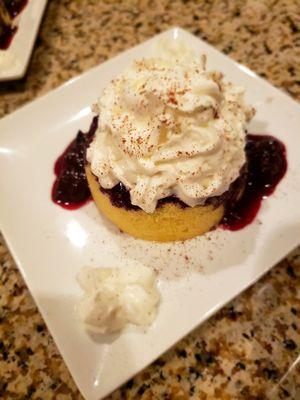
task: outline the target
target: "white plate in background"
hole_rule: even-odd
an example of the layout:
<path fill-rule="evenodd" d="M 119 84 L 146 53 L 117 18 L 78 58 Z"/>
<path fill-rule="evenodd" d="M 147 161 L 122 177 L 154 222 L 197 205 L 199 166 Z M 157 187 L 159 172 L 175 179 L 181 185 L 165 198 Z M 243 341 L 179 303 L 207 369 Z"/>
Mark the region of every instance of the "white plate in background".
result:
<path fill-rule="evenodd" d="M 79 389 L 88 400 L 98 400 L 134 375 L 235 296 L 259 278 L 298 244 L 300 235 L 300 166 L 299 147 L 300 108 L 297 103 L 243 66 L 236 63 L 193 35 L 175 28 L 129 50 L 76 78 L 10 115 L 0 121 L 0 226 L 16 262 Z M 274 134 L 286 144 L 289 164 L 287 173 L 272 196 L 265 200 L 254 222 L 242 230 L 234 232 L 218 229 L 206 235 L 182 243 L 156 244 L 134 239 L 122 234 L 97 211 L 93 202 L 76 211 L 67 211 L 52 203 L 50 194 L 54 176 L 53 169 L 54 161 L 80 129 L 87 130 L 91 120 L 90 106 L 100 94 L 105 85 L 136 58 L 151 54 L 155 41 L 168 37 L 172 40 L 181 40 L 208 56 L 208 67 L 220 70 L 231 80 L 246 87 L 248 102 L 258 109 L 248 131 Z M 132 328 L 117 336 L 93 339 L 83 330 L 76 317 L 75 306 L 81 293 L 75 278 L 83 266 L 125 266 L 133 263 L 140 263 L 159 270 L 159 284 L 162 300 L 157 319 L 147 332 Z"/>
<path fill-rule="evenodd" d="M 8 49 L 0 51 L 0 81 L 19 79 L 23 77 L 27 69 L 30 58 L 36 37 L 46 4 L 48 0 L 28 0 L 28 3 L 14 21 L 17 27 L 17 30 Z"/>

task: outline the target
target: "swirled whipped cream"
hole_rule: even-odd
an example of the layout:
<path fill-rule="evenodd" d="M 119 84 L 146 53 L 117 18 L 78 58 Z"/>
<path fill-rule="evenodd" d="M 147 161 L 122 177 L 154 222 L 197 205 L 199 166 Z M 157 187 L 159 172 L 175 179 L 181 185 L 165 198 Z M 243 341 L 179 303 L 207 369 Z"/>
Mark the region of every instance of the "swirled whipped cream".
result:
<path fill-rule="evenodd" d="M 122 330 L 128 323 L 145 326 L 150 325 L 156 317 L 160 296 L 156 286 L 156 277 L 153 271 L 144 266 L 137 265 L 124 268 L 92 268 L 86 267 L 82 269 L 78 276 L 78 281 L 84 293 L 78 307 L 79 315 L 87 330 L 94 333 L 110 333 Z"/>
<path fill-rule="evenodd" d="M 99 126 L 94 139 L 87 151 L 87 159 L 90 163 L 93 174 L 98 177 L 101 187 L 108 189 L 122 182 L 130 192 L 131 202 L 148 213 L 154 212 L 158 200 L 168 196 L 175 196 L 190 206 L 203 204 L 208 197 L 218 196 L 224 193 L 238 176 L 241 168 L 245 162 L 245 125 L 254 113 L 245 105 L 243 88 L 224 81 L 221 73 L 206 70 L 206 56 L 198 57 L 191 50 L 182 45 L 173 45 L 169 42 L 162 44 L 154 57 L 136 60 L 130 68 L 115 78 L 105 89 L 102 96 L 94 107 L 94 111 L 99 114 Z"/>

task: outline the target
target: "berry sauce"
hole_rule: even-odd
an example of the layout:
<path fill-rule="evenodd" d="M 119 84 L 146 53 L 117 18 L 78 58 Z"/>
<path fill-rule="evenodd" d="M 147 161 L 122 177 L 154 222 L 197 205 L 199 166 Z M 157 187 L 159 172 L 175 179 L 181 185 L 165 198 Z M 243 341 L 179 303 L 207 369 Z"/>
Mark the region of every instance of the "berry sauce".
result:
<path fill-rule="evenodd" d="M 224 228 L 233 231 L 241 229 L 253 221 L 259 210 L 263 199 L 272 194 L 275 190 L 277 185 L 286 173 L 287 167 L 286 150 L 284 144 L 274 137 L 267 135 L 260 135 L 248 134 L 246 147 L 247 169 L 247 175 L 246 184 L 241 198 L 231 206 L 229 201 L 221 226 Z"/>
<path fill-rule="evenodd" d="M 0 50 L 4 50 L 8 49 L 15 34 L 17 30 L 17 27 L 12 27 L 8 26 L 8 27 L 3 28 L 2 32 L 0 36 Z"/>
<path fill-rule="evenodd" d="M 205 203 L 217 206 L 221 203 L 225 204 L 226 210 L 221 224 L 222 228 L 234 231 L 241 229 L 251 223 L 257 214 L 264 198 L 272 194 L 283 177 L 287 169 L 286 150 L 284 144 L 274 137 L 267 135 L 248 134 L 246 148 L 246 164 L 237 180 L 232 183 L 228 191 L 221 196 L 211 198 Z M 98 125 L 98 118 L 94 117 L 89 132 L 85 133 L 79 131 L 76 137 L 57 160 L 54 169 L 56 177 L 52 190 L 52 200 L 57 204 L 65 208 L 73 210 L 79 208 L 91 199 L 91 195 L 84 170 L 86 149 L 92 140 Z M 102 191 L 108 194 L 113 205 L 130 210 L 139 210 L 140 208 L 131 204 L 129 191 L 120 183 L 111 189 L 104 189 L 100 187 Z M 172 196 L 159 200 L 158 207 L 168 202 L 174 202 L 184 207 L 188 207 L 178 199 Z"/>
<path fill-rule="evenodd" d="M 76 137 L 68 146 L 55 162 L 54 171 L 56 178 L 52 188 L 52 200 L 57 204 L 67 209 L 72 210 L 79 208 L 91 200 L 91 195 L 86 178 L 84 166 L 85 166 L 85 158 L 86 150 L 94 135 L 98 125 L 98 119 L 96 116 L 92 122 L 89 131 L 86 133 L 79 131 Z"/>
<path fill-rule="evenodd" d="M 0 50 L 4 50 L 8 49 L 17 30 L 17 26 L 11 26 L 7 25 L 3 27 L 2 28 L 0 36 Z M 23 9 L 26 5 L 28 1 L 29 0 L 6 0 L 5 2 L 4 0 L 5 7 L 11 19 L 14 19 Z"/>
<path fill-rule="evenodd" d="M 28 1 L 29 0 L 4 0 L 5 6 L 9 14 L 12 19 L 16 17 L 24 8 L 27 5 Z"/>

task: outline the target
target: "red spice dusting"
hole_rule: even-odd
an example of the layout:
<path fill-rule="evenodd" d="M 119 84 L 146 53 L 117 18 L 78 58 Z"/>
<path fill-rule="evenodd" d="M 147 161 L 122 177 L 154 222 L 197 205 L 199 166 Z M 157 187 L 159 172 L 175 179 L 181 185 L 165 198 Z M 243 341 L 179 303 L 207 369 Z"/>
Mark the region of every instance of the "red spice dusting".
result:
<path fill-rule="evenodd" d="M 173 91 L 169 91 L 168 94 L 168 98 L 169 102 L 175 105 L 179 104 L 178 103 L 178 102 L 175 97 L 175 92 Z"/>

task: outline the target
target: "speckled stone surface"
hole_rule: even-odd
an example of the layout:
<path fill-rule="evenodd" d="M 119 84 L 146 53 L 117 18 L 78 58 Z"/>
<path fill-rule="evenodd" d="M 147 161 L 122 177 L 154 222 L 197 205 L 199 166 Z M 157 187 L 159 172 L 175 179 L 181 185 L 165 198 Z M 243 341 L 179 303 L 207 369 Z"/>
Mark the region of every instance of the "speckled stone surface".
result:
<path fill-rule="evenodd" d="M 300 0 L 256 0 L 182 1 L 152 0 L 130 1 L 54 0 L 49 2 L 27 75 L 20 82 L 0 83 L 0 116 L 10 113 L 22 105 L 108 58 L 170 27 L 178 25 L 201 37 L 283 89 L 300 101 Z M 278 265 L 265 277 L 222 310 L 153 364 L 110 396 L 110 400 L 125 399 L 268 399 L 300 399 L 300 366 L 298 362 L 300 343 L 300 250 L 298 249 Z M 59 399 L 82 399 L 1 237 L 0 246 L 0 399 Z"/>

